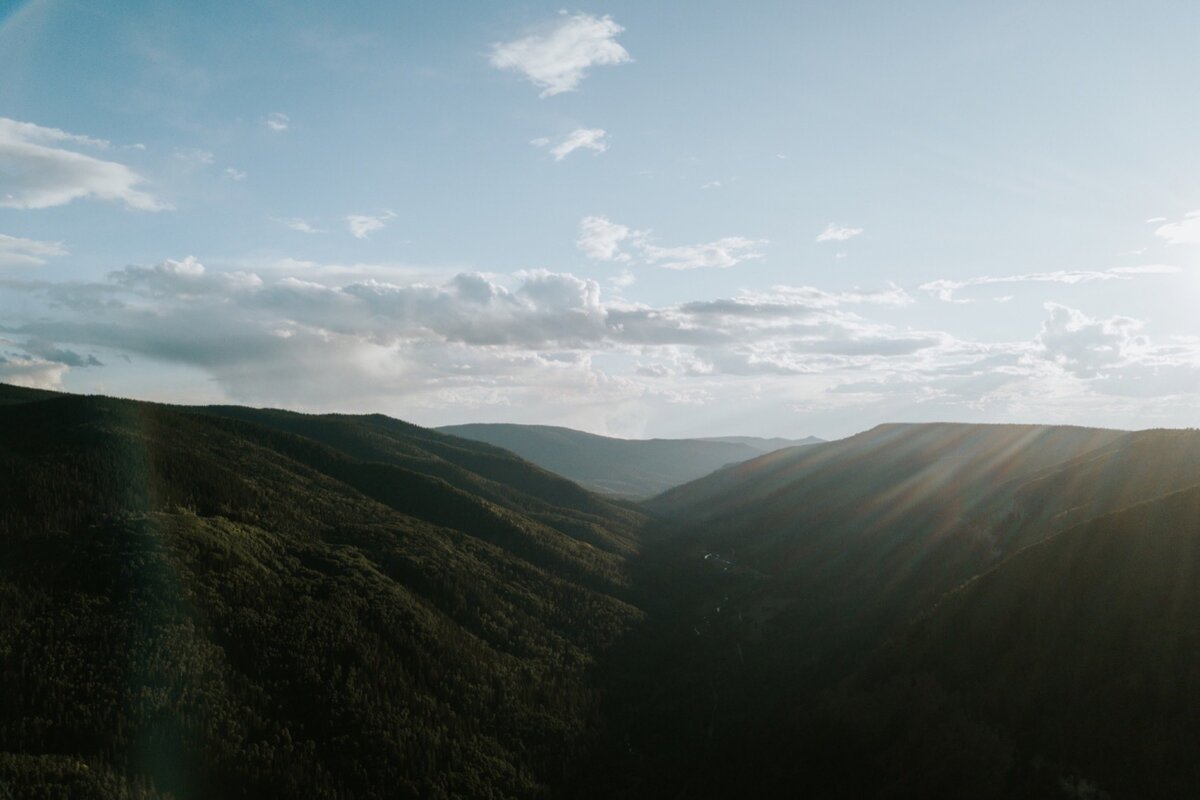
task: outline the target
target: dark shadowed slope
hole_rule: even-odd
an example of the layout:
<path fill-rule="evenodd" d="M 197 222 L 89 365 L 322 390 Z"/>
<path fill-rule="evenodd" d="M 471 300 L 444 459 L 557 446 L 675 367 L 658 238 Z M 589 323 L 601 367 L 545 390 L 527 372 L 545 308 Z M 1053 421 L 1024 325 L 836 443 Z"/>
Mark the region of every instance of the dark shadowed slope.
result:
<path fill-rule="evenodd" d="M 633 440 L 600 436 L 563 427 L 505 424 L 469 424 L 443 427 L 439 431 L 505 448 L 548 470 L 564 476 L 594 490 L 632 498 L 646 498 L 670 488 L 705 475 L 728 464 L 744 461 L 780 448 L 804 445 L 819 441 L 811 437 L 803 440 L 765 439 L 754 437 L 730 437 L 703 439 L 663 439 Z"/>
<path fill-rule="evenodd" d="M 0 408 L 0 786 L 32 796 L 113 797 L 138 796 L 210 797 L 527 796 L 542 793 L 584 743 L 592 700 L 586 673 L 596 656 L 641 615 L 623 598 L 638 512 L 610 504 L 509 454 L 381 418 L 315 417 L 235 409 L 194 410 L 96 397 L 27 398 Z"/>
<path fill-rule="evenodd" d="M 1200 485 L 1094 519 L 1028 548 L 949 595 L 882 654 L 867 671 L 831 699 L 831 715 L 848 723 L 845 754 L 851 758 L 872 750 L 879 770 L 872 783 L 887 786 L 890 796 L 948 796 L 986 781 L 1001 789 L 996 796 L 1176 798 L 1195 796 L 1200 787 L 1200 659 L 1200 489 Z M 888 714 L 897 723 L 885 742 L 869 725 Z M 855 782 L 854 770 L 847 767 L 846 778 Z"/>
<path fill-rule="evenodd" d="M 1088 789 L 1097 784 L 1116 797 L 1192 796 L 1200 792 L 1200 778 L 1191 762 L 1200 705 L 1194 686 L 1200 589 L 1196 542 L 1200 532 L 1200 435 L 1195 431 L 1122 432 L 1026 426 L 891 425 L 839 442 L 765 456 L 678 488 L 649 503 L 672 534 L 656 548 L 657 565 L 646 573 L 650 625 L 613 680 L 612 739 L 624 743 L 609 753 L 602 771 L 622 776 L 630 794 L 690 796 L 944 797 L 1105 797 Z M 889 641 L 894 643 L 863 678 L 841 685 Z M 1093 521 L 1062 533 L 1081 518 Z"/>

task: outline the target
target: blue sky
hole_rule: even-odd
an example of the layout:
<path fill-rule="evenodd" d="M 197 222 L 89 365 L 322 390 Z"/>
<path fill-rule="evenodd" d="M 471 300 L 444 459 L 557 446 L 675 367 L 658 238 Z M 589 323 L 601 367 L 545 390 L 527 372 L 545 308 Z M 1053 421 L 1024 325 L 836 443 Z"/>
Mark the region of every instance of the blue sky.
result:
<path fill-rule="evenodd" d="M 0 7 L 0 381 L 184 402 L 226 401 L 312 410 L 380 411 L 427 425 L 474 421 L 542 422 L 625 436 L 731 434 L 841 436 L 885 421 L 938 419 L 1096 424 L 1123 427 L 1194 426 L 1200 415 L 1200 117 L 1196 3 L 1141 3 L 1113 9 L 1093 3 L 603 3 L 569 8 L 544 3 L 93 3 L 35 0 Z"/>

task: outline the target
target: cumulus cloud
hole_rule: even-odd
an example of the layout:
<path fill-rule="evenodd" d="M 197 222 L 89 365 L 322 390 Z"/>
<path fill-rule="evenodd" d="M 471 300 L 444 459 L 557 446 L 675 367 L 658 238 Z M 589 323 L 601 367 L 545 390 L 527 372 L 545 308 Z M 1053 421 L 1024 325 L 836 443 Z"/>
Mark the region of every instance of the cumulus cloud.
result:
<path fill-rule="evenodd" d="M 556 161 L 560 161 L 576 150 L 585 149 L 600 153 L 605 152 L 608 148 L 605 129 L 587 129 L 581 128 L 573 131 L 565 137 L 563 141 L 552 148 L 551 153 Z"/>
<path fill-rule="evenodd" d="M 621 252 L 622 244 L 635 233 L 627 226 L 612 222 L 604 216 L 587 216 L 580 222 L 580 236 L 576 243 L 578 248 L 583 251 L 586 257 L 593 260 L 625 262 L 631 260 L 629 254 Z"/>
<path fill-rule="evenodd" d="M 357 239 L 364 240 L 368 238 L 370 233 L 383 229 L 389 220 L 395 218 L 395 213 L 391 211 L 386 211 L 382 214 L 376 215 L 348 215 L 345 219 L 350 233 Z"/>
<path fill-rule="evenodd" d="M 964 288 L 986 285 L 1032 283 L 1046 283 L 1075 284 L 1099 281 L 1126 280 L 1138 275 L 1154 275 L 1173 274 L 1181 271 L 1179 267 L 1171 265 L 1148 264 L 1135 266 L 1113 268 L 1105 270 L 1063 270 L 1017 274 L 1005 276 L 983 276 L 962 280 L 939 279 L 922 284 L 918 289 L 935 295 L 944 302 L 965 303 L 972 301 L 959 298 L 956 293 Z"/>
<path fill-rule="evenodd" d="M 299 264 L 273 274 L 213 269 L 189 257 L 117 270 L 101 282 L 59 283 L 0 277 L 5 298 L 22 297 L 5 320 L 1 375 L 52 386 L 71 368 L 101 368 L 91 349 L 201 369 L 230 399 L 316 408 L 372 408 L 436 409 L 504 407 L 545 414 L 547 409 L 640 408 L 648 404 L 727 402 L 744 409 L 751 395 L 766 403 L 838 408 L 869 403 L 937 404 L 960 409 L 998 409 L 1010 416 L 1052 418 L 1057 409 L 1083 409 L 1123 403 L 1152 417 L 1156 409 L 1176 409 L 1200 379 L 1200 340 L 1154 341 L 1143 322 L 1127 317 L 1094 318 L 1065 306 L 1047 305 L 1045 322 L 1019 342 L 980 342 L 961 339 L 946 331 L 900 326 L 871 318 L 883 306 L 892 318 L 913 300 L 898 286 L 833 291 L 813 286 L 781 286 L 680 303 L 650 305 L 605 295 L 597 281 L 567 273 L 536 270 L 501 276 L 469 272 L 442 279 L 387 279 L 387 271 L 368 275 Z"/>
<path fill-rule="evenodd" d="M 272 112 L 264 119 L 264 125 L 273 132 L 282 132 L 288 130 L 290 123 L 290 119 L 289 115 L 279 112 Z"/>
<path fill-rule="evenodd" d="M 5 178 L 0 197 L 0 207 L 36 209 L 65 205 L 73 200 L 92 197 L 97 199 L 122 202 L 130 208 L 155 211 L 169 207 L 139 188 L 146 180 L 124 164 L 100 159 L 55 145 L 79 145 L 102 149 L 108 149 L 108 142 L 0 117 L 0 172 Z"/>
<path fill-rule="evenodd" d="M 1155 234 L 1171 244 L 1200 244 L 1200 210 L 1195 210 L 1185 215 L 1183 219 L 1162 225 L 1155 230 Z M 1160 218 L 1153 221 L 1162 221 Z"/>
<path fill-rule="evenodd" d="M 39 266 L 45 264 L 47 259 L 51 257 L 67 255 L 68 251 L 61 242 L 48 242 L 0 234 L 0 267 L 15 266 Z"/>
<path fill-rule="evenodd" d="M 819 243 L 833 241 L 839 242 L 848 240 L 857 236 L 863 233 L 865 229 L 841 225 L 831 222 L 826 227 L 814 240 Z"/>
<path fill-rule="evenodd" d="M 592 66 L 616 65 L 632 61 L 630 54 L 615 39 L 624 29 L 608 16 L 599 17 L 581 13 L 562 17 L 542 31 L 511 41 L 494 44 L 489 61 L 494 68 L 519 72 L 542 90 L 539 96 L 543 98 L 575 90 Z"/>

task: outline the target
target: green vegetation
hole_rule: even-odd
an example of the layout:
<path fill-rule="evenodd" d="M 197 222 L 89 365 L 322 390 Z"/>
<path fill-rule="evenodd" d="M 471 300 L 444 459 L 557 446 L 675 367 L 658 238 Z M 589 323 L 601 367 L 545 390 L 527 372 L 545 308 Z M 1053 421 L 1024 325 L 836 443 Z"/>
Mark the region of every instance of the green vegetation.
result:
<path fill-rule="evenodd" d="M 16 796 L 333 797 L 533 796 L 543 793 L 583 744 L 594 700 L 585 677 L 597 653 L 641 616 L 621 598 L 628 579 L 623 566 L 639 516 L 496 450 L 377 418 L 307 418 L 274 412 L 190 410 L 108 399 L 65 396 L 0 407 L 0 779 Z"/>
<path fill-rule="evenodd" d="M 415 797 L 887 797 L 1174 798 L 1200 794 L 1200 660 L 1200 433 L 1025 426 L 891 425 L 842 441 L 782 450 L 722 470 L 636 506 L 595 495 L 504 450 L 377 416 L 307 415 L 232 407 L 188 408 L 0 388 L 0 798 Z"/>

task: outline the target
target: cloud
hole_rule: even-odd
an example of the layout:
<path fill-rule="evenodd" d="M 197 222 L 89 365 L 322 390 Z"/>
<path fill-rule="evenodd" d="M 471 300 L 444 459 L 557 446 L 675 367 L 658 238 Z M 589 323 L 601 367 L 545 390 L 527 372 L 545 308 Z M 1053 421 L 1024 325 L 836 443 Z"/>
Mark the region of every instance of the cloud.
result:
<path fill-rule="evenodd" d="M 1077 421 L 1094 410 L 1121 409 L 1146 421 L 1196 408 L 1194 389 L 1200 379 L 1200 339 L 1153 340 L 1143 322 L 1123 315 L 1097 319 L 1065 306 L 1046 305 L 1046 320 L 1023 341 L 985 342 L 960 339 L 948 331 L 908 327 L 871 319 L 880 307 L 895 318 L 913 299 L 897 285 L 837 291 L 811 286 L 781 286 L 672 304 L 647 305 L 604 294 L 598 281 L 566 273 L 537 270 L 501 275 L 466 272 L 446 278 L 406 278 L 402 272 L 362 273 L 299 263 L 268 273 L 212 269 L 191 257 L 117 270 L 101 281 L 60 283 L 0 277 L 0 296 L 19 299 L 5 315 L 0 374 L 51 387 L 73 368 L 105 370 L 90 350 L 200 370 L 231 400 L 319 409 L 379 409 L 439 415 L 448 409 L 494 409 L 544 420 L 554 409 L 563 423 L 586 409 L 645 408 L 682 403 L 721 403 L 752 415 L 790 407 L 845 410 L 872 407 L 886 416 L 927 405 L 925 415 L 995 413 L 996 418 Z"/>
<path fill-rule="evenodd" d="M 743 262 L 763 257 L 762 248 L 767 244 L 767 240 L 754 240 L 738 236 L 726 237 L 704 244 L 663 247 L 651 243 L 648 231 L 635 230 L 601 216 L 590 216 L 583 219 L 580 226 L 581 234 L 576 243 L 589 259 L 603 261 L 632 262 L 636 257 L 623 248 L 628 244 L 642 263 L 677 270 L 701 268 L 728 268 Z"/>
<path fill-rule="evenodd" d="M 863 233 L 865 229 L 846 226 L 831 222 L 826 227 L 815 239 L 816 242 L 839 241 L 845 241 L 855 237 Z"/>
<path fill-rule="evenodd" d="M 630 55 L 615 39 L 624 29 L 608 16 L 598 17 L 581 13 L 561 18 L 545 30 L 516 40 L 494 44 L 489 62 L 494 68 L 517 71 L 542 90 L 539 96 L 543 98 L 575 90 L 586 75 L 588 69 L 594 66 L 616 65 L 633 61 Z"/>
<path fill-rule="evenodd" d="M 550 150 L 556 162 L 560 161 L 573 152 L 580 149 L 586 149 L 601 153 L 608 149 L 608 144 L 606 140 L 606 132 L 602 129 L 587 129 L 581 128 L 573 131 L 561 142 Z"/>
<path fill-rule="evenodd" d="M 0 117 L 0 172 L 5 178 L 0 199 L 0 207 L 38 209 L 64 205 L 76 199 L 91 197 L 103 200 L 119 201 L 132 208 L 154 211 L 170 208 L 139 188 L 145 179 L 125 165 L 54 146 L 49 144 L 74 144 L 106 149 L 108 142 Z"/>
<path fill-rule="evenodd" d="M 272 221 L 276 222 L 294 231 L 309 234 L 322 233 L 322 230 L 314 227 L 302 218 L 277 218 L 271 217 Z"/>
<path fill-rule="evenodd" d="M 586 257 L 593 260 L 626 262 L 630 260 L 631 256 L 621 251 L 621 246 L 633 233 L 629 227 L 612 222 L 603 216 L 587 216 L 580 222 L 580 236 L 576 243 L 577 247 L 584 252 Z"/>
<path fill-rule="evenodd" d="M 51 257 L 67 255 L 68 251 L 61 242 L 50 242 L 29 239 L 0 234 L 0 267 L 15 266 L 39 266 L 45 264 L 47 258 Z"/>
<path fill-rule="evenodd" d="M 760 250 L 768 243 L 764 240 L 754 240 L 739 236 L 722 238 L 710 243 L 672 247 L 661 247 L 647 244 L 642 247 L 643 257 L 647 262 L 664 268 L 680 270 L 703 268 L 728 268 L 749 260 L 761 259 L 765 254 Z"/>
<path fill-rule="evenodd" d="M 1172 265 L 1150 265 L 1111 268 L 1107 270 L 1062 270 L 1001 276 L 984 276 L 962 280 L 939 279 L 922 284 L 918 289 L 938 296 L 944 302 L 967 303 L 972 301 L 958 298 L 956 294 L 959 290 L 973 286 L 1028 283 L 1058 283 L 1070 285 L 1095 281 L 1126 280 L 1135 275 L 1170 274 L 1181 272 L 1180 268 Z"/>
<path fill-rule="evenodd" d="M 279 111 L 268 114 L 264 121 L 264 125 L 273 132 L 282 132 L 288 130 L 290 123 L 290 116 Z"/>
<path fill-rule="evenodd" d="M 544 147 L 550 144 L 550 139 L 546 137 L 538 137 L 530 140 L 530 144 L 536 147 Z"/>
<path fill-rule="evenodd" d="M 187 148 L 174 150 L 173 157 L 179 160 L 195 165 L 202 165 L 206 166 L 214 164 L 215 157 L 212 152 L 201 149 L 193 148 Z"/>
<path fill-rule="evenodd" d="M 247 176 L 247 172 L 231 167 L 224 168 L 223 174 L 226 178 L 235 182 L 242 182 Z"/>
<path fill-rule="evenodd" d="M 61 389 L 63 379 L 70 365 L 34 358 L 0 355 L 0 382 L 34 389 Z"/>
<path fill-rule="evenodd" d="M 1200 210 L 1195 210 L 1185 215 L 1183 219 L 1162 225 L 1155 230 L 1155 234 L 1170 244 L 1200 244 Z"/>
<path fill-rule="evenodd" d="M 345 219 L 349 230 L 354 237 L 361 240 L 367 239 L 370 233 L 385 228 L 388 221 L 396 217 L 395 213 L 391 211 L 386 211 L 381 215 L 348 215 Z"/>

